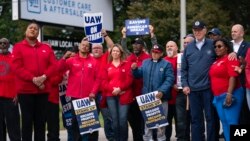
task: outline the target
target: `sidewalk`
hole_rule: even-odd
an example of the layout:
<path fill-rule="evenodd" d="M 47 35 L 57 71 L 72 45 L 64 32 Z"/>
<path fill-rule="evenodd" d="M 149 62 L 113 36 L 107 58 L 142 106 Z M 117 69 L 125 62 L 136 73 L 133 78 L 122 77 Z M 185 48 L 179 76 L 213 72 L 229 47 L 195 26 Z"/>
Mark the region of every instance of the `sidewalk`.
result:
<path fill-rule="evenodd" d="M 99 131 L 99 141 L 107 141 L 105 137 L 104 130 L 104 128 L 100 128 Z M 61 130 L 60 133 L 60 140 L 63 141 L 67 141 L 67 131 L 65 130 Z M 173 130 L 171 138 L 171 141 L 176 141 L 176 138 L 174 137 L 175 135 L 175 126 L 173 126 Z M 129 136 L 128 141 L 133 141 L 132 132 L 131 128 L 129 128 Z M 224 139 L 220 139 L 220 141 L 224 141 Z M 7 138 L 7 141 L 9 141 L 9 138 Z"/>
<path fill-rule="evenodd" d="M 104 128 L 100 128 L 99 131 L 99 141 L 107 141 L 105 137 L 104 130 Z M 61 141 L 67 141 L 67 131 L 65 130 L 61 130 L 60 133 L 60 137 Z M 133 141 L 132 132 L 131 128 L 129 128 L 129 136 L 128 141 Z M 175 136 L 175 132 L 173 132 L 171 139 L 171 141 L 176 141 L 176 138 L 173 136 Z M 175 131 L 174 129 L 172 130 Z M 172 127 L 174 128 L 174 126 Z"/>

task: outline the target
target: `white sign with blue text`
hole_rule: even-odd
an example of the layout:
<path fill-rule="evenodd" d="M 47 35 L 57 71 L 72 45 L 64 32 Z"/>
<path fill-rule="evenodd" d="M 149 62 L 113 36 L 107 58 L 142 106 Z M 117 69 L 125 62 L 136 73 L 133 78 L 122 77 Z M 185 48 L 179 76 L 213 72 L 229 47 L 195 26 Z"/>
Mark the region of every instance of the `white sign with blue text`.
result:
<path fill-rule="evenodd" d="M 152 92 L 138 96 L 136 97 L 137 101 L 138 104 L 144 119 L 144 121 L 146 125 L 149 129 L 152 129 L 161 127 L 166 126 L 169 124 L 167 120 L 167 118 L 164 113 L 163 110 L 162 104 L 161 100 L 156 98 L 156 93 L 157 95 L 158 91 L 153 91 L 155 92 Z"/>
<path fill-rule="evenodd" d="M 54 24 L 77 27 L 83 28 L 83 17 L 84 13 L 91 13 L 102 12 L 105 18 L 103 27 L 107 30 L 113 31 L 113 15 L 112 0 L 14 0 L 16 1 L 14 2 L 19 4 L 12 8 L 15 9 L 16 8 L 20 9 L 20 14 L 16 13 L 16 15 L 20 15 L 19 19 L 31 20 L 35 19 L 36 21 Z M 14 18 L 17 19 L 19 18 Z"/>
<path fill-rule="evenodd" d="M 94 132 L 95 131 L 99 130 L 100 126 L 101 128 L 98 116 L 96 104 L 94 100 L 92 101 L 87 97 L 88 98 L 84 98 L 75 100 L 72 101 L 74 109 L 78 124 L 80 133 L 81 135 Z"/>
<path fill-rule="evenodd" d="M 103 36 L 102 38 L 101 34 L 103 19 L 103 14 L 101 13 L 85 13 L 84 16 L 84 24 L 85 34 L 87 38 L 88 36 L 88 41 L 91 43 L 103 43 Z"/>
<path fill-rule="evenodd" d="M 127 30 L 126 35 L 130 36 L 135 35 L 145 35 L 149 34 L 149 20 L 148 18 L 146 19 L 130 19 L 125 21 L 126 30 L 126 32 Z"/>

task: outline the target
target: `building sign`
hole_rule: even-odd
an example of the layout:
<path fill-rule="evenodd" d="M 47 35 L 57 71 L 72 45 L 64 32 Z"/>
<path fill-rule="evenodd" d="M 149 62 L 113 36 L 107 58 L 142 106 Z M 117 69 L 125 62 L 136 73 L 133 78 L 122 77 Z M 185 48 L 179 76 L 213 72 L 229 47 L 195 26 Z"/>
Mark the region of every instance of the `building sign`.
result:
<path fill-rule="evenodd" d="M 112 0 L 12 0 L 12 3 L 18 3 L 20 9 L 18 10 L 19 12 L 20 17 L 18 18 L 20 19 L 31 20 L 35 19 L 36 21 L 54 24 L 58 24 L 68 26 L 78 27 L 83 28 L 84 19 L 83 17 L 84 13 L 94 13 L 99 12 L 103 13 L 103 26 L 106 30 L 113 31 L 113 21 Z M 13 7 L 14 11 L 17 11 L 18 7 Z M 13 19 L 18 19 L 16 16 L 12 16 L 16 18 Z M 18 15 L 15 13 L 13 13 L 13 15 Z"/>
<path fill-rule="evenodd" d="M 78 40 L 69 40 L 61 38 L 50 37 L 48 36 L 44 36 L 44 41 L 48 42 L 52 47 L 53 49 L 58 50 L 65 50 L 67 48 L 71 48 L 75 46 L 78 46 L 79 45 L 81 40 L 77 41 Z"/>

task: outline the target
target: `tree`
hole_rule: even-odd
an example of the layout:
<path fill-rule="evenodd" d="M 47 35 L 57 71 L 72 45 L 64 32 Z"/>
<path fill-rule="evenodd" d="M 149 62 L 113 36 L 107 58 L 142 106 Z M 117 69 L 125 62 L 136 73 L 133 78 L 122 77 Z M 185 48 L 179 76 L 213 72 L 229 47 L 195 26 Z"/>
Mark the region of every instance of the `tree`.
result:
<path fill-rule="evenodd" d="M 14 43 L 22 39 L 23 39 L 24 32 L 26 27 L 27 22 L 23 21 L 12 21 L 12 17 L 11 2 L 10 0 L 1 0 L 0 3 L 3 7 L 3 10 L 0 16 L 0 37 L 5 37 L 9 39 L 11 43 Z"/>
<path fill-rule="evenodd" d="M 128 18 L 149 18 L 151 23 L 155 28 L 159 44 L 165 44 L 167 41 L 172 40 L 179 42 L 180 34 L 180 0 L 159 0 L 147 1 L 147 2 L 139 0 L 136 1 L 134 0 L 128 8 L 127 15 L 128 13 Z M 207 24 L 209 29 L 215 26 L 221 28 L 225 33 L 228 29 L 227 24 L 229 20 L 229 15 L 227 11 L 222 10 L 220 6 L 212 2 L 209 2 L 205 0 L 189 0 L 187 3 L 187 30 L 189 34 L 191 31 L 192 23 L 196 20 L 203 20 Z"/>

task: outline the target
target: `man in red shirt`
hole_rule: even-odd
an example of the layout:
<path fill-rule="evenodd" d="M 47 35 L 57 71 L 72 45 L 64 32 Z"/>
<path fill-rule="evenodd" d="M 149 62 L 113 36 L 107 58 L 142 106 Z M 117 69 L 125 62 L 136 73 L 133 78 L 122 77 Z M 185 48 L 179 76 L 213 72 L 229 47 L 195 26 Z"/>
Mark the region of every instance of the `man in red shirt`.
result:
<path fill-rule="evenodd" d="M 78 47 L 79 51 L 75 56 L 71 57 L 72 52 L 69 51 L 65 53 L 65 54 L 61 60 L 59 60 L 59 68 L 60 72 L 66 72 L 68 69 L 69 73 L 68 80 L 68 84 L 67 88 L 66 95 L 67 96 L 71 97 L 71 100 L 74 100 L 89 97 L 90 99 L 94 99 L 96 95 L 99 90 L 100 80 L 98 76 L 99 70 L 99 65 L 95 58 L 93 58 L 90 54 L 90 44 L 84 37 Z M 73 115 L 72 123 L 73 137 L 74 141 L 79 141 L 83 139 L 81 138 L 88 138 L 89 134 L 85 134 L 81 137 L 76 117 L 77 116 Z M 74 113 L 73 110 L 72 113 Z"/>
<path fill-rule="evenodd" d="M 11 141 L 21 141 L 20 126 L 20 121 L 19 108 L 17 102 L 15 87 L 15 76 L 13 71 L 12 62 L 12 54 L 8 51 L 9 45 L 9 41 L 5 38 L 1 38 L 0 41 L 0 123 L 5 123 L 6 121 L 7 128 L 8 134 Z M 6 127 L 1 125 L 0 128 L 0 137 L 6 137 L 5 127 L 6 129 Z"/>
<path fill-rule="evenodd" d="M 171 98 L 168 102 L 168 112 L 167 119 L 169 123 L 169 126 L 166 127 L 166 137 L 167 141 L 169 141 L 171 137 L 172 133 L 172 122 L 174 118 L 175 124 L 176 126 L 178 121 L 177 122 L 176 111 L 176 99 L 178 88 L 178 86 L 176 84 L 176 80 L 175 78 L 175 83 L 171 91 Z M 163 58 L 172 64 L 172 65 L 174 72 L 175 77 L 176 79 L 177 73 L 177 60 L 178 48 L 177 44 L 173 41 L 168 41 L 166 44 L 166 50 L 167 56 Z M 176 127 L 175 129 L 177 129 Z"/>
<path fill-rule="evenodd" d="M 141 95 L 141 90 L 143 85 L 142 81 L 142 77 L 141 79 L 134 79 L 133 81 L 132 88 L 134 100 L 133 101 L 131 104 L 129 109 L 128 120 L 132 129 L 134 141 L 142 141 L 143 139 L 144 123 L 142 122 L 143 120 L 139 107 L 136 101 L 135 97 Z M 145 45 L 144 41 L 138 38 L 136 38 L 132 43 L 133 48 L 133 52 L 128 56 L 127 61 L 131 63 L 138 63 L 136 64 L 140 67 L 142 64 L 143 60 L 144 60 L 151 57 L 150 56 L 149 54 L 145 52 Z M 123 48 L 126 48 L 125 50 L 127 50 L 126 42 L 126 30 L 127 29 L 123 28 L 122 33 L 122 44 Z M 151 38 L 154 37 L 153 30 L 153 28 L 150 29 L 152 35 Z"/>

